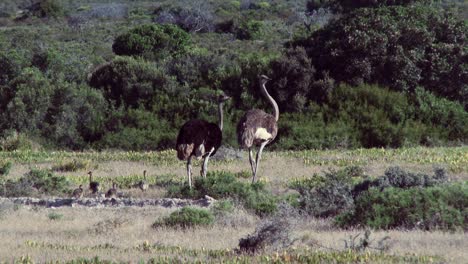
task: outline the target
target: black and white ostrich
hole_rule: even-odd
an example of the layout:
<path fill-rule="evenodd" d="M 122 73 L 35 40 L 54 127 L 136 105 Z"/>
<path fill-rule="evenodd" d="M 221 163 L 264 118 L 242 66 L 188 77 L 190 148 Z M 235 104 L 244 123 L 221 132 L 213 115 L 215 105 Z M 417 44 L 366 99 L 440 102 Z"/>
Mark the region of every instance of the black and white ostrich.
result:
<path fill-rule="evenodd" d="M 218 113 L 219 115 L 218 124 L 208 122 L 204 120 L 195 119 L 187 121 L 182 127 L 179 132 L 176 145 L 177 157 L 181 160 L 187 160 L 187 172 L 190 189 L 192 185 L 191 170 L 191 160 L 194 156 L 198 159 L 205 158 L 201 170 L 201 176 L 206 177 L 208 160 L 210 156 L 214 155 L 221 144 L 222 140 L 223 116 L 223 103 L 231 97 L 224 95 L 220 95 L 218 98 Z"/>
<path fill-rule="evenodd" d="M 88 172 L 89 178 L 89 188 L 92 192 L 94 194 L 98 193 L 100 190 L 100 186 L 99 182 L 95 181 L 93 181 L 92 176 L 92 171 L 90 171 Z"/>
<path fill-rule="evenodd" d="M 261 90 L 263 94 L 270 102 L 274 109 L 274 116 L 258 109 L 253 109 L 246 112 L 237 125 L 237 130 L 238 142 L 241 148 L 248 149 L 249 153 L 249 159 L 253 175 L 253 184 L 256 180 L 256 177 L 258 172 L 258 168 L 262 152 L 264 147 L 273 140 L 275 139 L 278 131 L 278 127 L 277 123 L 279 116 L 279 109 L 277 104 L 273 98 L 269 95 L 265 85 L 271 79 L 264 75 L 260 75 L 260 80 Z M 253 159 L 252 147 L 259 146 L 255 162 Z"/>

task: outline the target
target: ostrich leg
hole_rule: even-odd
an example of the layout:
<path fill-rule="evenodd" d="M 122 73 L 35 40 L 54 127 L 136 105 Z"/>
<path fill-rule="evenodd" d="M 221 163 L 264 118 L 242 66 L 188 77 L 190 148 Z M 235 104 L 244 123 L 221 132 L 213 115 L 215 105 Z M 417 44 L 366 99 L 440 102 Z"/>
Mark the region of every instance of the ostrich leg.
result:
<path fill-rule="evenodd" d="M 253 179 L 252 183 L 255 183 L 256 179 L 256 176 L 258 171 L 258 167 L 260 162 L 261 156 L 263 149 L 269 142 L 268 140 L 263 142 L 262 142 L 260 147 L 257 153 L 256 158 L 255 170 Z"/>
<path fill-rule="evenodd" d="M 206 177 L 207 171 L 207 167 L 210 156 L 213 152 L 215 148 L 213 147 L 204 159 L 203 166 L 202 164 L 201 177 L 202 175 L 205 179 Z"/>
<path fill-rule="evenodd" d="M 251 167 L 252 173 L 254 176 L 255 178 L 255 162 L 253 158 L 253 154 L 251 146 L 249 149 L 249 160 Z"/>
<path fill-rule="evenodd" d="M 192 168 L 191 163 L 192 156 L 190 156 L 187 161 L 187 171 L 189 186 L 191 189 L 192 185 L 191 172 Z"/>

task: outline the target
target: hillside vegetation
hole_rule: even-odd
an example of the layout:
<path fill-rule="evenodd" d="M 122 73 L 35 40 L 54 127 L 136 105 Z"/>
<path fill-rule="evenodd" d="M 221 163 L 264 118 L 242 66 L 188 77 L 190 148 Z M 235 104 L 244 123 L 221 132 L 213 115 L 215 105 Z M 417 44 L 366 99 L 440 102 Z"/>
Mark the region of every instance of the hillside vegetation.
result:
<path fill-rule="evenodd" d="M 173 148 L 179 127 L 188 119 L 199 118 L 216 121 L 216 97 L 221 91 L 233 97 L 226 107 L 224 144 L 236 147 L 235 126 L 242 113 L 253 107 L 272 110 L 259 91 L 258 75 L 265 74 L 274 79 L 266 85 L 280 107 L 279 134 L 271 149 L 286 150 L 376 147 L 445 146 L 464 145 L 468 140 L 468 76 L 466 2 L 421 0 L 405 1 L 314 1 L 243 0 L 239 1 L 185 1 L 23 0 L 19 1 L 5 0 L 0 5 L 0 150 L 31 149 L 96 149 L 157 150 Z"/>

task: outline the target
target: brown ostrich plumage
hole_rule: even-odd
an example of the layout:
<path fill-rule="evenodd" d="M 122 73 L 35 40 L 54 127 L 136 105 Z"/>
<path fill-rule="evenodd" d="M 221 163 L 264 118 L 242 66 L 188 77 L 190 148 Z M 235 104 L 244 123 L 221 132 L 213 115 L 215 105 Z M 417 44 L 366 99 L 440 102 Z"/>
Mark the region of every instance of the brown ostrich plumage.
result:
<path fill-rule="evenodd" d="M 253 146 L 258 146 L 265 140 L 255 136 L 258 130 L 264 128 L 270 136 L 269 141 L 274 140 L 277 134 L 278 130 L 278 126 L 274 116 L 263 111 L 258 109 L 252 109 L 245 113 L 240 120 L 238 124 L 237 129 L 238 142 L 241 148 L 247 149 Z"/>
<path fill-rule="evenodd" d="M 261 90 L 263 94 L 268 100 L 274 108 L 274 116 L 258 109 L 253 109 L 246 112 L 237 125 L 237 130 L 238 142 L 241 148 L 246 148 L 249 152 L 249 161 L 251 166 L 253 177 L 253 182 L 255 182 L 261 155 L 264 147 L 276 138 L 278 130 L 277 122 L 279 117 L 279 109 L 277 104 L 273 98 L 268 94 L 265 84 L 271 79 L 264 75 L 260 75 Z M 252 148 L 255 146 L 259 146 L 255 161 L 253 158 Z"/>

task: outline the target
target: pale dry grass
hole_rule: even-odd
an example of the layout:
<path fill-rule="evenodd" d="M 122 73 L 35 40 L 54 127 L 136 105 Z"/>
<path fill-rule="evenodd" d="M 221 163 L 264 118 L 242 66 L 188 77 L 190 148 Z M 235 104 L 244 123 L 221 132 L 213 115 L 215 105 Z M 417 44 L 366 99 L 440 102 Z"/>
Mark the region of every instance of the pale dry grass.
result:
<path fill-rule="evenodd" d="M 151 258 L 155 255 L 137 248 L 145 243 L 199 250 L 208 249 L 233 249 L 237 247 L 239 239 L 253 232 L 257 223 L 261 220 L 242 211 L 237 211 L 232 216 L 238 224 L 225 224 L 225 219 L 211 227 L 185 230 L 169 228 L 151 228 L 152 223 L 160 217 L 165 216 L 174 210 L 160 207 L 142 208 L 63 208 L 53 209 L 21 207 L 15 210 L 11 208 L 3 212 L 0 218 L 0 259 L 6 260 L 28 255 L 36 262 L 43 262 L 55 260 L 67 260 L 79 258 L 91 258 L 97 256 L 103 259 L 134 262 Z M 462 232 L 454 233 L 436 231 L 428 232 L 417 230 L 409 231 L 392 230 L 388 231 L 372 231 L 371 238 L 375 242 L 386 236 L 390 236 L 390 248 L 387 254 L 403 255 L 408 254 L 440 256 L 449 263 L 463 263 L 468 257 L 468 239 L 467 234 Z M 300 218 L 295 220 L 292 237 L 298 239 L 297 247 L 306 247 L 316 250 L 344 250 L 344 242 L 349 236 L 365 232 L 361 230 L 340 230 L 333 227 L 330 220 L 320 220 L 312 218 Z M 64 216 L 58 220 L 50 220 L 48 216 L 52 212 Z M 160 252 L 158 254 L 172 254 Z"/>
<path fill-rule="evenodd" d="M 468 251 L 465 250 L 468 248 L 468 234 L 465 232 L 455 232 L 455 233 L 439 231 L 433 231 L 429 232 L 420 230 L 389 230 L 387 231 L 371 231 L 371 246 L 377 247 L 377 242 L 388 235 L 390 238 L 389 242 L 390 248 L 387 253 L 398 255 L 410 254 L 436 256 L 440 256 L 444 258 L 447 263 L 465 263 L 468 258 Z M 326 250 L 330 248 L 335 249 L 345 249 L 345 240 L 349 240 L 350 236 L 354 236 L 358 234 L 364 234 L 364 230 L 359 229 L 349 230 L 339 230 L 332 227 L 330 221 L 325 220 L 309 219 L 309 221 L 304 221 L 304 225 L 296 230 L 296 236 L 301 239 L 302 243 L 307 244 L 318 249 Z"/>
<path fill-rule="evenodd" d="M 151 227 L 155 220 L 168 214 L 174 210 L 160 207 L 144 208 L 61 208 L 53 209 L 20 207 L 18 210 L 11 209 L 0 218 L 0 259 L 4 260 L 27 255 L 38 262 L 73 259 L 80 257 L 91 257 L 98 256 L 104 259 L 110 259 L 126 261 L 132 261 L 149 258 L 152 254 L 146 254 L 135 248 L 146 241 L 152 245 L 157 244 L 168 246 L 176 246 L 187 249 L 223 249 L 236 247 L 239 239 L 253 230 L 256 218 L 246 214 L 236 217 L 243 217 L 242 226 L 238 225 L 234 227 L 222 224 L 216 224 L 211 227 L 186 230 L 167 228 L 161 228 L 155 229 Z M 50 220 L 48 216 L 51 212 L 64 216 L 58 220 Z M 91 248 L 95 246 L 109 244 L 108 248 L 103 249 Z M 68 248 L 60 248 L 60 246 L 68 246 Z"/>

